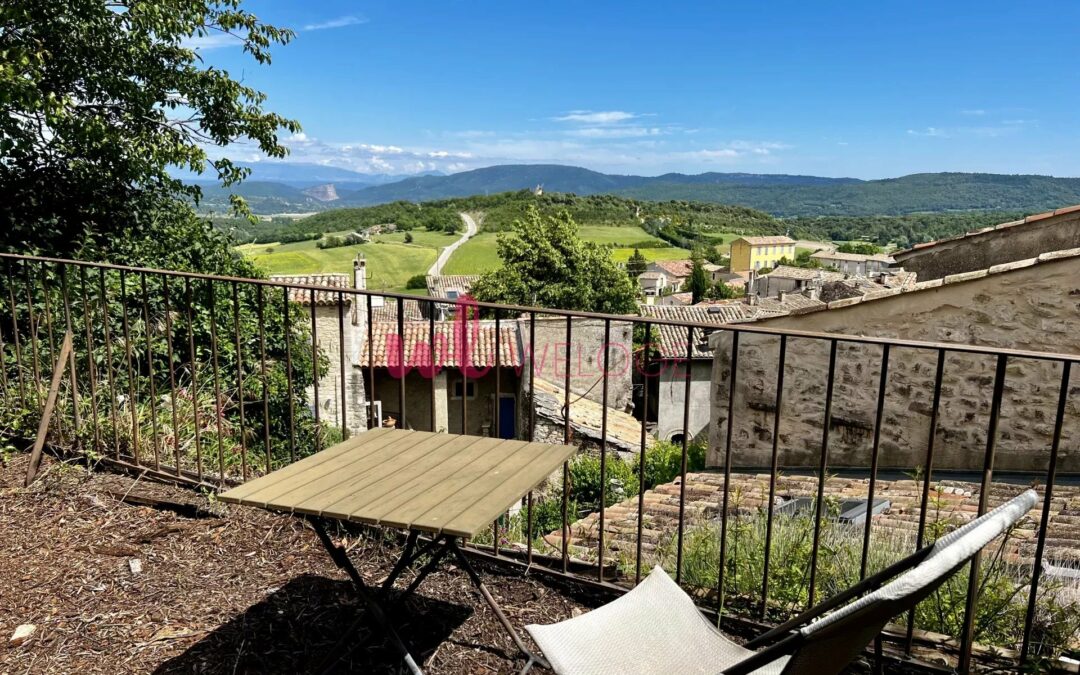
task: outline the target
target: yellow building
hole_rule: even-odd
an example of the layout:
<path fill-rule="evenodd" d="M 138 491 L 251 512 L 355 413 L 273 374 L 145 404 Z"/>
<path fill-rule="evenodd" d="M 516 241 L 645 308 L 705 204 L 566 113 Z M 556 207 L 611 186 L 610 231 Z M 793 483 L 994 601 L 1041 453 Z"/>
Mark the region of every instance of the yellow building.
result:
<path fill-rule="evenodd" d="M 739 272 L 775 267 L 783 257 L 791 261 L 795 260 L 795 241 L 786 236 L 752 236 L 738 238 L 731 242 L 730 249 L 730 271 Z"/>

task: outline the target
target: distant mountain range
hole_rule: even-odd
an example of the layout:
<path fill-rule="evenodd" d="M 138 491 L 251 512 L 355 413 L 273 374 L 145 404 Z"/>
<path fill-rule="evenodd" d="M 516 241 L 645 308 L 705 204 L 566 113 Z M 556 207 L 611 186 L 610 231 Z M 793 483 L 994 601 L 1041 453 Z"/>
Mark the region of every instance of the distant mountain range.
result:
<path fill-rule="evenodd" d="M 393 176 L 363 174 L 319 165 L 270 162 L 253 164 L 253 176 L 235 191 L 246 198 L 257 213 L 323 210 L 330 208 L 372 205 L 402 200 L 418 202 L 542 187 L 545 191 L 580 194 L 612 194 L 651 201 L 688 200 L 748 206 L 779 216 L 894 215 L 922 212 L 989 210 L 1039 211 L 1080 203 L 1080 178 L 969 173 L 923 173 L 892 179 L 868 180 L 780 174 L 706 173 L 691 175 L 671 173 L 653 177 L 606 174 L 579 167 L 556 165 L 500 165 L 447 175 Z M 227 191 L 206 185 L 203 205 L 215 210 L 227 205 Z"/>

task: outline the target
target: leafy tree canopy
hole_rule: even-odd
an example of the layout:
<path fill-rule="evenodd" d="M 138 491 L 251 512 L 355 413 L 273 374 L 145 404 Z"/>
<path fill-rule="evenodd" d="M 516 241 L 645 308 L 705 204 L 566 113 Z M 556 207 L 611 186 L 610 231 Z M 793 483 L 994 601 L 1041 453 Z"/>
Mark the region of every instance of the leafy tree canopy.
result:
<path fill-rule="evenodd" d="M 635 311 L 635 290 L 627 274 L 612 261 L 607 250 L 596 243 L 583 241 L 577 234 L 577 226 L 567 212 L 543 216 L 536 208 L 530 208 L 524 218 L 515 221 L 512 233 L 499 233 L 498 252 L 503 264 L 500 268 L 484 275 L 472 286 L 472 293 L 478 300 L 573 310 L 627 314 Z"/>
<path fill-rule="evenodd" d="M 701 301 L 709 290 L 711 285 L 709 278 L 704 268 L 704 255 L 700 249 L 695 249 L 691 258 L 692 263 L 690 276 L 686 283 L 686 290 L 690 291 L 692 295 L 692 303 L 696 304 Z"/>
<path fill-rule="evenodd" d="M 626 270 L 630 278 L 636 282 L 637 278 L 647 270 L 647 260 L 637 247 L 636 247 L 626 263 Z"/>
<path fill-rule="evenodd" d="M 837 251 L 843 253 L 867 255 L 874 255 L 882 252 L 882 248 L 870 242 L 858 241 L 846 242 L 838 246 Z"/>
<path fill-rule="evenodd" d="M 277 138 L 278 130 L 299 131 L 299 123 L 263 109 L 264 94 L 237 81 L 225 71 L 204 65 L 192 41 L 208 37 L 232 39 L 259 64 L 270 63 L 270 45 L 287 43 L 294 33 L 262 23 L 240 7 L 240 0 L 12 0 L 0 6 L 0 192 L 0 249 L 64 256 L 82 256 L 211 271 L 252 273 L 256 270 L 228 252 L 227 242 L 196 217 L 189 203 L 201 195 L 197 186 L 185 185 L 166 171 L 171 165 L 202 173 L 211 169 L 225 186 L 244 179 L 247 171 L 222 158 L 210 159 L 205 148 L 244 139 L 271 157 L 283 157 L 287 151 Z"/>

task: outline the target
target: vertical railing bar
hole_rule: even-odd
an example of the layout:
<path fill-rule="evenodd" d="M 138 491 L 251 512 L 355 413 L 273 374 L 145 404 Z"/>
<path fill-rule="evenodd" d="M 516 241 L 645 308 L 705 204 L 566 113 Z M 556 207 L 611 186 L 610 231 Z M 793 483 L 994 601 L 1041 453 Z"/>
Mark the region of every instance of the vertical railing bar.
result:
<path fill-rule="evenodd" d="M 112 427 L 114 448 L 113 453 L 116 459 L 120 458 L 119 426 L 116 411 L 117 399 L 111 334 L 111 316 L 107 293 L 104 268 L 98 268 L 99 275 L 99 287 L 101 298 L 102 320 L 106 354 L 106 374 L 108 381 L 110 419 Z"/>
<path fill-rule="evenodd" d="M 437 403 L 437 384 L 436 380 L 438 369 L 436 362 L 435 329 L 435 318 L 436 308 L 434 300 L 428 302 L 429 311 L 428 322 L 430 365 L 430 394 L 429 417 L 430 428 L 432 432 L 438 432 L 436 411 Z"/>
<path fill-rule="evenodd" d="M 340 389 L 340 414 L 342 439 L 349 438 L 349 430 L 347 420 L 348 405 L 347 400 L 346 348 L 344 333 L 344 295 L 340 290 L 337 294 L 339 355 Z"/>
<path fill-rule="evenodd" d="M 289 442 L 290 462 L 296 462 L 296 419 L 292 356 L 292 334 L 291 313 L 292 307 L 289 297 L 290 289 L 286 286 L 282 286 L 283 313 L 285 340 L 286 374 L 289 420 Z"/>
<path fill-rule="evenodd" d="M 828 458 L 829 433 L 831 425 L 832 407 L 832 398 L 834 389 L 835 369 L 837 353 L 837 340 L 831 338 L 828 375 L 823 422 L 822 440 L 819 467 L 819 479 L 815 507 L 815 521 L 811 559 L 808 594 L 808 607 L 812 607 L 815 599 L 815 591 L 820 545 L 824 506 L 824 496 Z"/>
<path fill-rule="evenodd" d="M 242 478 L 245 482 L 248 478 L 247 439 L 245 427 L 245 409 L 246 401 L 243 352 L 240 325 L 240 308 L 238 282 L 233 281 L 231 286 L 233 305 L 233 323 L 235 348 L 237 387 L 237 404 L 239 419 L 238 433 L 240 442 Z"/>
<path fill-rule="evenodd" d="M 48 275 L 48 263 L 43 261 L 40 265 L 40 276 L 46 320 L 47 332 L 49 344 L 49 359 L 52 360 L 55 355 L 56 349 L 56 342 L 52 318 L 51 305 L 51 297 L 49 292 Z"/>
<path fill-rule="evenodd" d="M 72 401 L 72 413 L 74 429 L 73 438 L 75 445 L 81 448 L 82 441 L 79 435 L 82 429 L 81 413 L 79 407 L 79 401 L 80 397 L 78 387 L 76 351 L 73 347 L 68 356 L 69 368 L 68 370 Z M 59 266 L 66 333 L 70 333 L 74 336 L 70 295 L 70 291 L 67 273 L 67 264 L 63 264 Z"/>
<path fill-rule="evenodd" d="M 643 383 L 642 414 L 640 433 L 640 446 L 638 462 L 639 480 L 639 485 L 637 509 L 635 571 L 635 586 L 640 583 L 643 533 L 644 494 L 646 490 L 645 471 L 647 439 L 647 424 L 649 412 L 649 362 L 652 345 L 651 340 L 651 325 L 647 320 L 644 324 L 644 339 L 642 351 L 641 368 Z"/>
<path fill-rule="evenodd" d="M 141 465 L 139 442 L 139 425 L 138 414 L 136 406 L 137 380 L 133 366 L 130 321 L 128 306 L 128 300 L 126 288 L 126 271 L 121 269 L 120 274 L 121 302 L 122 306 L 122 322 L 128 380 L 128 387 L 129 397 L 127 404 L 132 424 L 132 453 L 135 465 Z"/>
<path fill-rule="evenodd" d="M 495 308 L 494 314 L 495 338 L 494 342 L 495 358 L 495 387 L 493 413 L 493 424 L 494 438 L 500 439 L 501 395 L 501 334 L 500 311 Z M 493 552 L 497 558 L 500 554 L 500 540 L 498 524 L 498 518 L 493 524 Z"/>
<path fill-rule="evenodd" d="M 179 431 L 179 418 L 177 408 L 177 392 L 174 359 L 173 331 L 171 301 L 169 285 L 169 275 L 165 274 L 161 277 L 162 281 L 167 352 L 169 374 L 171 410 L 173 427 L 173 444 L 175 467 L 178 476 L 182 475 L 181 466 L 181 461 Z"/>
<path fill-rule="evenodd" d="M 311 289 L 309 293 L 310 307 L 310 318 L 312 347 L 313 379 L 313 386 L 315 433 L 315 452 L 321 451 L 322 439 L 322 430 L 320 420 L 321 401 L 319 394 L 320 367 L 319 360 L 319 351 L 317 335 L 317 297 L 315 289 Z"/>
<path fill-rule="evenodd" d="M 611 335 L 611 319 L 604 319 L 604 336 L 603 347 L 604 351 L 602 377 L 602 404 L 601 427 L 600 468 L 600 490 L 598 548 L 598 581 L 604 582 L 605 521 L 606 511 L 607 481 L 607 438 L 609 385 L 608 381 Z"/>
<path fill-rule="evenodd" d="M 995 380 L 988 427 L 984 464 L 977 515 L 981 516 L 986 512 L 991 484 L 995 457 L 997 433 L 1004 388 L 1008 358 L 1005 354 L 999 354 L 997 358 Z M 979 575 L 981 556 L 978 551 L 971 561 L 963 628 L 961 634 L 960 656 L 957 671 L 965 673 L 969 671 L 974 637 L 974 619 L 978 599 Z"/>
<path fill-rule="evenodd" d="M 529 311 L 529 428 L 528 437 L 530 442 L 535 442 L 536 413 L 535 386 L 536 373 L 535 368 L 535 323 L 536 315 L 535 311 Z M 533 494 L 531 490 L 527 495 L 527 564 L 532 565 L 533 549 Z"/>
<path fill-rule="evenodd" d="M 406 356 L 404 317 L 404 299 L 400 297 L 397 300 L 397 330 L 399 339 L 398 342 L 398 360 L 401 370 L 401 375 L 398 390 L 399 416 L 398 429 L 406 429 L 406 381 L 408 370 L 405 360 Z"/>
<path fill-rule="evenodd" d="M 689 418 L 692 378 L 691 373 L 693 354 L 693 327 L 687 326 L 687 346 L 686 350 L 684 402 L 680 467 L 679 510 L 677 533 L 676 583 L 681 583 L 682 577 L 683 547 L 685 527 L 686 476 L 688 467 L 689 433 Z M 721 512 L 722 527 L 726 527 L 726 514 Z M 721 556 L 721 571 L 723 567 L 723 556 Z M 725 485 L 725 494 L 729 491 Z M 722 552 L 724 548 L 721 542 Z"/>
<path fill-rule="evenodd" d="M 7 343 L 4 341 L 2 328 L 0 328 L 0 385 L 3 389 L 4 402 L 5 408 L 10 407 L 9 383 L 7 374 L 6 347 Z"/>
<path fill-rule="evenodd" d="M 267 362 L 267 353 L 264 320 L 265 322 L 265 305 L 264 288 L 261 284 L 256 286 L 257 316 L 259 328 L 260 354 L 260 371 L 262 382 L 263 423 L 264 445 L 266 456 L 266 470 L 268 475 L 273 470 L 272 463 L 272 449 L 270 432 L 269 409 L 269 392 Z"/>
<path fill-rule="evenodd" d="M 94 452 L 101 454 L 101 441 L 97 393 L 97 377 L 93 351 L 92 312 L 92 307 L 88 297 L 86 267 L 79 267 L 81 297 L 84 323 L 84 328 L 86 335 L 86 351 L 90 391 L 91 414 L 93 424 Z"/>
<path fill-rule="evenodd" d="M 727 530 L 730 493 L 732 454 L 732 448 L 739 353 L 739 348 L 741 333 L 733 330 L 728 393 L 728 411 L 727 426 L 725 438 L 724 483 L 720 513 L 721 522 L 719 562 L 717 585 L 717 614 L 722 616 L 724 599 L 724 590 L 727 547 Z"/>
<path fill-rule="evenodd" d="M 192 310 L 194 298 L 189 277 L 184 277 L 184 284 L 185 295 L 187 302 L 186 314 L 188 333 L 188 343 L 191 379 L 191 391 L 197 476 L 201 483 L 203 479 L 203 464 L 200 425 L 199 414 L 199 394 L 197 374 L 197 355 L 194 338 L 195 331 Z"/>
<path fill-rule="evenodd" d="M 209 308 L 211 328 L 211 348 L 215 401 L 215 412 L 218 452 L 219 480 L 223 485 L 225 481 L 223 422 L 224 409 L 221 391 L 221 384 L 216 311 L 216 288 L 213 281 L 208 281 L 209 292 Z"/>
<path fill-rule="evenodd" d="M 381 427 L 382 419 L 375 419 L 375 382 L 374 349 L 373 323 L 372 308 L 372 295 L 366 295 L 366 305 L 367 313 L 366 318 L 368 361 L 370 391 L 368 395 L 369 403 L 369 428 Z"/>
<path fill-rule="evenodd" d="M 916 551 L 922 548 L 925 536 L 930 488 L 932 480 L 941 395 L 946 354 L 946 350 L 938 349 L 930 419 L 922 489 L 920 500 L 920 513 L 915 546 Z M 905 642 L 905 653 L 910 655 L 913 645 L 916 616 L 914 607 L 908 612 Z"/>
<path fill-rule="evenodd" d="M 146 280 L 146 273 L 140 273 L 140 284 L 142 296 L 144 327 L 147 350 L 146 364 L 150 395 L 149 399 L 152 429 L 152 442 L 154 457 L 154 467 L 156 471 L 160 470 L 159 431 L 157 420 L 157 399 L 156 386 L 153 369 L 154 349 Z"/>
<path fill-rule="evenodd" d="M 30 342 L 34 380 L 34 401 L 37 408 L 42 408 L 41 391 L 42 387 L 40 369 L 39 341 L 39 321 L 35 318 L 33 292 L 34 287 L 30 277 L 29 262 L 25 262 L 23 266 L 25 279 L 25 287 L 27 300 L 30 337 Z M 46 289 L 44 295 L 47 299 L 48 293 Z M 49 323 L 50 328 L 49 335 L 51 332 L 51 319 Z M 44 262 L 41 268 L 44 269 Z"/>
<path fill-rule="evenodd" d="M 572 334 L 572 321 L 571 316 L 567 315 L 566 321 L 565 371 L 564 380 L 564 443 L 569 445 L 571 440 L 571 417 L 570 413 L 571 373 L 570 369 Z M 568 517 L 570 482 L 569 467 L 569 460 L 563 464 L 563 482 L 561 512 L 562 522 L 561 553 L 562 571 L 567 574 L 569 570 L 569 526 Z"/>
<path fill-rule="evenodd" d="M 11 312 L 13 340 L 15 349 L 16 361 L 16 371 L 20 396 L 20 403 L 23 408 L 28 408 L 25 380 L 23 370 L 21 338 L 18 323 L 18 314 L 14 291 L 14 286 L 11 261 L 6 259 L 6 274 Z"/>
<path fill-rule="evenodd" d="M 872 531 L 873 510 L 879 461 L 880 442 L 885 402 L 891 345 L 885 344 L 882 350 L 882 359 L 880 368 L 878 394 L 875 416 L 874 430 L 871 453 L 871 463 L 867 497 L 860 567 L 860 580 L 865 579 L 867 572 L 869 550 Z"/>
<path fill-rule="evenodd" d="M 1041 579 L 1042 565 L 1051 512 L 1055 484 L 1060 443 L 1068 399 L 1071 374 L 1071 363 L 1066 361 L 1062 363 L 1063 369 L 1058 401 L 1055 425 L 1048 465 L 1043 507 L 1039 527 L 1027 608 L 1025 619 L 1019 667 L 1024 668 L 1027 664 L 1028 659 L 1039 585 Z"/>
<path fill-rule="evenodd" d="M 773 521 L 775 509 L 775 499 L 779 465 L 779 437 L 780 431 L 787 343 L 787 335 L 781 335 L 779 349 L 776 385 L 775 408 L 773 428 L 773 437 L 767 510 L 766 533 L 764 549 L 762 592 L 759 616 L 763 621 L 766 617 L 769 587 L 769 574 L 771 562 L 771 547 L 773 532 Z"/>
<path fill-rule="evenodd" d="M 467 414 L 467 407 L 468 398 L 467 394 L 468 374 L 466 363 L 472 359 L 467 358 L 468 352 L 468 331 L 470 320 L 469 313 L 470 303 L 461 303 L 458 308 L 458 313 L 455 317 L 455 321 L 460 321 L 460 334 L 461 338 L 459 347 L 460 351 L 456 356 L 462 379 L 461 414 L 461 435 L 468 435 Z"/>

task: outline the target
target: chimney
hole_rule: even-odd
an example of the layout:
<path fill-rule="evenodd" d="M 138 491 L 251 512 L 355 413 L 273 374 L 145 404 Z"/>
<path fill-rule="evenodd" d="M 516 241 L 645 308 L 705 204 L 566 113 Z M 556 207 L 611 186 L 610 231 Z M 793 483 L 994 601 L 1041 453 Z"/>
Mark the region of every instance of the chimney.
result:
<path fill-rule="evenodd" d="M 749 306 L 757 306 L 759 302 L 759 297 L 755 294 L 748 294 L 746 299 Z"/>
<path fill-rule="evenodd" d="M 788 292 L 783 290 L 778 292 L 778 299 L 781 304 L 783 304 L 787 298 Z"/>
<path fill-rule="evenodd" d="M 361 253 L 358 253 L 354 262 L 354 288 L 358 290 L 366 290 L 366 260 Z"/>

